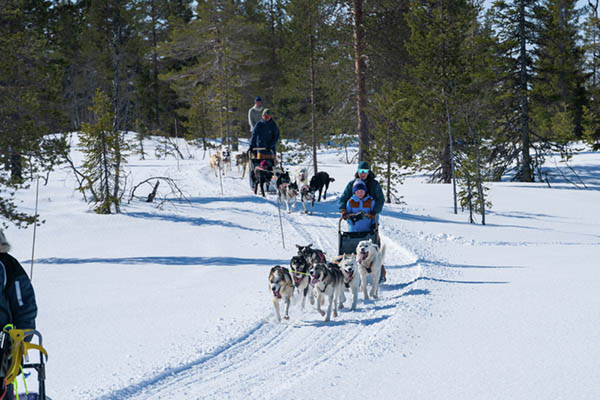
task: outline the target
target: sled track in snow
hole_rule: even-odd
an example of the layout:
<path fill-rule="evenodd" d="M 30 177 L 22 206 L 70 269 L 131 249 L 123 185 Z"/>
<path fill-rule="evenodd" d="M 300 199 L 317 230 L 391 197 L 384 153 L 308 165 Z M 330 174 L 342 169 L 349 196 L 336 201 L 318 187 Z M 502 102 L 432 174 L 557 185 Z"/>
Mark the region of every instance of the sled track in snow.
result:
<path fill-rule="evenodd" d="M 386 330 L 392 329 L 386 320 L 398 320 L 401 325 L 403 309 L 397 308 L 398 298 L 418 284 L 422 268 L 410 251 L 387 237 L 381 236 L 387 247 L 386 264 L 391 266 L 390 261 L 395 259 L 399 265 L 412 265 L 406 268 L 392 268 L 387 285 L 380 291 L 380 298 L 375 301 L 364 302 L 360 293 L 357 311 L 349 311 L 348 307 L 351 303 L 351 294 L 347 295 L 346 308 L 327 324 L 308 302 L 304 310 L 300 310 L 300 300 L 290 308 L 290 320 L 275 324 L 272 308 L 264 311 L 269 314 L 236 338 L 224 343 L 217 349 L 189 363 L 168 369 L 146 380 L 98 398 L 103 400 L 132 399 L 173 399 L 192 398 L 213 399 L 238 398 L 278 398 L 298 389 L 299 382 L 310 382 L 311 375 L 318 374 L 319 368 L 330 364 L 332 358 L 339 362 L 349 362 L 357 356 L 368 356 L 373 351 L 386 351 L 373 344 L 378 336 L 385 337 Z M 322 249 L 330 256 L 337 253 L 337 220 L 297 213 L 287 214 L 283 209 L 284 229 L 291 226 L 300 237 Z"/>

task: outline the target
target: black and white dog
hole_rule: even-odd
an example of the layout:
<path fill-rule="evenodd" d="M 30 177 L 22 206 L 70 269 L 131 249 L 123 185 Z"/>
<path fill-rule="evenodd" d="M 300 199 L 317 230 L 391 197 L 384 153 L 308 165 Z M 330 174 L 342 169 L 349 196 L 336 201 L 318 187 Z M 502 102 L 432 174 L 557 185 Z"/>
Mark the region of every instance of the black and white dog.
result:
<path fill-rule="evenodd" d="M 328 173 L 324 172 L 325 171 L 321 171 L 314 175 L 311 179 L 309 185 L 313 192 L 318 191 L 318 197 L 317 201 L 320 202 L 321 200 L 321 195 L 324 188 L 323 198 L 325 201 L 327 192 L 330 182 L 334 182 L 335 180 L 334 178 L 330 178 Z"/>
<path fill-rule="evenodd" d="M 310 265 L 311 267 L 318 263 L 326 263 L 326 259 L 325 255 L 322 250 L 312 248 L 312 244 L 305 246 L 295 245 L 298 249 L 298 255 L 304 257 Z"/>
<path fill-rule="evenodd" d="M 340 298 L 343 294 L 343 288 L 344 288 L 342 271 L 336 264 L 330 263 L 326 264 L 322 263 L 317 263 L 310 269 L 311 283 L 317 295 L 317 311 L 323 316 L 325 316 L 325 322 L 330 321 L 332 310 L 334 317 L 337 317 L 337 311 L 341 303 Z M 321 310 L 321 303 L 324 298 L 329 298 L 327 312 Z"/>
<path fill-rule="evenodd" d="M 305 185 L 300 188 L 300 197 L 304 211 L 304 213 L 308 213 L 312 214 L 314 208 L 315 196 L 315 192 L 313 188 L 309 185 Z M 310 212 L 308 206 L 310 203 Z"/>
<path fill-rule="evenodd" d="M 265 189 L 264 185 L 267 184 L 267 190 L 271 180 L 273 176 L 273 169 L 270 164 L 267 160 L 262 160 L 260 165 L 255 167 L 254 172 L 254 194 L 257 194 L 258 187 L 260 186 L 262 196 L 265 197 Z"/>
<path fill-rule="evenodd" d="M 285 202 L 287 212 L 290 213 L 290 204 L 293 200 L 293 209 L 296 205 L 296 198 L 298 194 L 298 187 L 296 183 L 291 181 L 288 171 L 282 171 L 280 172 L 276 172 L 277 179 L 276 181 L 279 199 L 280 201 Z"/>
<path fill-rule="evenodd" d="M 249 156 L 248 152 L 243 152 L 236 154 L 235 158 L 237 167 L 239 172 L 241 168 L 242 174 L 242 178 L 244 178 L 247 169 L 249 164 Z"/>
<path fill-rule="evenodd" d="M 294 290 L 294 288 L 291 276 L 286 268 L 278 265 L 270 269 L 269 278 L 269 289 L 272 294 L 275 311 L 278 322 L 282 321 L 281 320 L 279 301 L 283 300 L 286 306 L 285 310 L 284 319 L 289 319 L 289 309 Z"/>
<path fill-rule="evenodd" d="M 310 266 L 311 266 L 303 256 L 293 256 L 290 262 L 290 274 L 292 278 L 294 286 L 297 290 L 299 295 L 302 295 L 302 299 L 301 308 L 304 309 L 306 298 L 310 295 L 310 300 L 311 304 L 314 304 L 314 298 L 312 294 L 313 293 L 309 293 L 310 275 L 309 276 Z"/>

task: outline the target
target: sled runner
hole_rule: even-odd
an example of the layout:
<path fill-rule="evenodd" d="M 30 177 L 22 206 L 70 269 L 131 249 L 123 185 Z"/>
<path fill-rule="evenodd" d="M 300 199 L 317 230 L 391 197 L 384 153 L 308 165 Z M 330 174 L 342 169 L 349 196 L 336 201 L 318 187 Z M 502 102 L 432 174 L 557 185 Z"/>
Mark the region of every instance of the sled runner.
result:
<path fill-rule="evenodd" d="M 338 255 L 347 254 L 355 254 L 357 245 L 361 241 L 371 239 L 373 243 L 379 244 L 378 225 L 376 224 L 370 231 L 362 232 L 356 232 L 342 231 L 342 224 L 343 218 L 340 217 L 338 225 Z M 368 217 L 365 213 L 361 212 L 352 214 L 348 214 L 348 219 L 354 222 Z"/>
<path fill-rule="evenodd" d="M 14 398 L 29 400 L 51 400 L 46 396 L 45 389 L 45 360 L 48 356 L 47 352 L 42 346 L 42 337 L 40 333 L 33 329 L 16 329 L 9 323 L 0 334 L 0 374 L 2 381 L 2 385 L 0 391 L 0 400 L 5 399 L 7 393 L 8 385 L 13 384 L 13 388 L 15 392 Z M 22 374 L 26 370 L 34 369 L 37 373 L 38 379 L 38 393 L 19 393 L 17 377 Z M 39 354 L 39 362 L 29 362 L 29 350 L 37 351 Z M 39 344 L 32 343 L 33 337 L 37 337 Z M 25 392 L 29 391 L 25 383 Z"/>

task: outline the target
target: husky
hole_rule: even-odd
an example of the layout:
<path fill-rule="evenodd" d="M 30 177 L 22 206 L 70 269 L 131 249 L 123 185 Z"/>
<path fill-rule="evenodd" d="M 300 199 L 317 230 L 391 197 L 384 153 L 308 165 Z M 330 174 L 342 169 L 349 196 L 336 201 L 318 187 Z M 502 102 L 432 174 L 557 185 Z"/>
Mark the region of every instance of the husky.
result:
<path fill-rule="evenodd" d="M 273 169 L 267 161 L 268 160 L 262 160 L 259 166 L 256 166 L 254 170 L 254 194 L 257 194 L 258 187 L 260 186 L 262 196 L 265 197 L 265 184 L 267 184 L 267 191 L 271 180 L 273 176 Z"/>
<path fill-rule="evenodd" d="M 327 264 L 322 263 L 318 263 L 310 269 L 311 283 L 317 294 L 317 311 L 324 317 L 326 322 L 330 321 L 332 310 L 334 317 L 337 317 L 337 312 L 340 302 L 340 297 L 343 293 L 343 276 L 340 268 L 335 264 L 331 263 Z M 328 298 L 329 300 L 327 312 L 321 310 L 321 305 L 323 298 Z"/>
<path fill-rule="evenodd" d="M 216 176 L 218 177 L 218 170 L 222 170 L 221 171 L 223 175 L 227 169 L 231 169 L 231 160 L 229 148 L 225 145 L 221 145 L 214 154 L 211 155 L 209 162 L 210 167 L 214 170 Z"/>
<path fill-rule="evenodd" d="M 248 152 L 243 152 L 236 154 L 235 158 L 238 171 L 239 173 L 241 168 L 242 175 L 242 178 L 244 178 L 249 165 L 249 156 Z"/>
<path fill-rule="evenodd" d="M 231 153 L 229 147 L 225 146 L 226 145 L 221 145 L 219 149 L 219 151 L 221 159 L 223 171 L 224 174 L 227 170 L 231 171 Z"/>
<path fill-rule="evenodd" d="M 356 311 L 356 304 L 358 300 L 358 290 L 360 283 L 360 274 L 358 271 L 358 264 L 353 254 L 343 254 L 331 260 L 338 265 L 342 271 L 342 274 L 344 278 L 344 290 L 350 290 L 352 293 L 352 305 L 349 310 Z M 342 302 L 340 305 L 340 309 L 344 308 L 344 303 L 346 300 L 346 296 L 343 296 Z"/>
<path fill-rule="evenodd" d="M 310 265 L 303 256 L 293 256 L 290 262 L 290 274 L 292 278 L 294 286 L 297 290 L 299 295 L 302 295 L 302 299 L 301 308 L 304 309 L 307 296 L 309 295 L 310 289 L 309 285 L 310 283 L 310 274 L 309 276 Z M 314 298 L 311 292 L 310 295 L 310 303 L 314 305 Z"/>
<path fill-rule="evenodd" d="M 335 181 L 335 178 L 330 178 L 329 174 L 323 171 L 321 171 L 314 175 L 311 179 L 309 185 L 313 192 L 318 192 L 318 197 L 317 201 L 320 202 L 321 200 L 321 195 L 324 188 L 323 199 L 326 200 L 327 191 L 330 183 Z"/>
<path fill-rule="evenodd" d="M 312 244 L 309 244 L 306 246 L 295 245 L 298 249 L 298 256 L 304 257 L 311 267 L 317 263 L 326 263 L 326 259 L 325 255 L 322 250 L 312 248 Z"/>
<path fill-rule="evenodd" d="M 276 172 L 277 179 L 276 181 L 279 199 L 286 204 L 287 213 L 291 213 L 290 207 L 290 203 L 293 201 L 292 207 L 295 209 L 296 205 L 296 198 L 298 194 L 298 188 L 296 182 L 291 182 L 289 174 L 287 171 L 281 170 L 280 172 Z"/>
<path fill-rule="evenodd" d="M 385 246 L 382 245 L 381 249 L 370 239 L 368 240 L 364 240 L 359 242 L 356 249 L 356 261 L 357 261 L 361 278 L 361 289 L 364 295 L 364 300 L 370 299 L 367 293 L 367 277 L 371 277 L 371 289 L 370 294 L 373 299 L 377 298 L 384 256 L 385 256 Z"/>
<path fill-rule="evenodd" d="M 309 180 L 307 168 L 303 167 L 299 167 L 294 171 L 293 175 L 294 181 L 297 185 L 300 188 L 304 186 L 309 186 Z"/>
<path fill-rule="evenodd" d="M 300 197 L 301 201 L 304 211 L 304 213 L 308 213 L 312 214 L 313 212 L 315 200 L 315 193 L 314 188 L 307 185 L 300 187 Z M 310 204 L 310 212 L 308 209 L 308 204 Z"/>
<path fill-rule="evenodd" d="M 286 268 L 278 265 L 270 269 L 269 278 L 269 289 L 272 294 L 275 311 L 278 322 L 281 322 L 279 301 L 283 300 L 286 306 L 285 311 L 284 319 L 289 320 L 289 309 L 292 296 L 293 296 L 294 288 L 291 276 Z"/>

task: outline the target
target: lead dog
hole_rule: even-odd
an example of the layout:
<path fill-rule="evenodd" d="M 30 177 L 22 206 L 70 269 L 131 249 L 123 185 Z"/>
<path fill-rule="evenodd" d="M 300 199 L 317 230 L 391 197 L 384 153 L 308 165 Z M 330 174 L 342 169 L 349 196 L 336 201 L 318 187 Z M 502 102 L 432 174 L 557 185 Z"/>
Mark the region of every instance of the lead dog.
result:
<path fill-rule="evenodd" d="M 295 182 L 291 182 L 290 177 L 288 172 L 283 170 L 280 172 L 276 172 L 277 179 L 276 181 L 279 199 L 281 201 L 285 203 L 287 212 L 290 213 L 290 204 L 293 200 L 293 208 L 297 207 L 296 206 L 296 198 L 298 194 L 298 188 Z"/>
<path fill-rule="evenodd" d="M 356 261 L 357 261 L 361 278 L 361 286 L 364 296 L 364 300 L 370 299 L 367 293 L 367 277 L 371 277 L 371 288 L 370 295 L 375 300 L 378 296 L 379 282 L 382 271 L 383 260 L 385 255 L 385 246 L 380 247 L 374 243 L 370 239 L 359 242 L 356 249 Z"/>
<path fill-rule="evenodd" d="M 241 153 L 235 155 L 236 164 L 238 171 L 242 170 L 242 178 L 244 178 L 246 171 L 247 168 L 248 170 L 249 160 L 249 154 L 246 152 L 241 152 Z"/>
<path fill-rule="evenodd" d="M 340 297 L 343 293 L 343 278 L 341 270 L 336 264 L 331 263 L 327 264 L 322 263 L 318 263 L 310 269 L 311 283 L 317 294 L 317 311 L 324 317 L 326 322 L 330 321 L 332 310 L 334 317 L 337 317 L 337 310 L 340 304 Z M 322 298 L 328 298 L 329 300 L 327 312 L 321 310 Z"/>
<path fill-rule="evenodd" d="M 310 265 L 303 256 L 293 256 L 290 262 L 290 274 L 292 278 L 294 286 L 297 290 L 298 294 L 302 296 L 301 308 L 304 309 L 306 299 L 309 294 L 310 274 L 309 276 Z M 314 305 L 314 296 L 310 292 L 310 303 Z"/>
<path fill-rule="evenodd" d="M 360 274 L 358 270 L 358 264 L 354 255 L 350 255 L 344 254 L 338 261 L 338 265 L 340 266 L 343 276 L 343 282 L 346 290 L 350 290 L 353 296 L 351 309 L 353 312 L 356 308 L 358 297 L 359 286 L 361 281 Z"/>
<path fill-rule="evenodd" d="M 227 146 L 221 145 L 214 154 L 211 155 L 209 162 L 210 167 L 214 170 L 216 176 L 218 177 L 218 169 L 224 174 L 227 169 L 231 169 L 231 161 L 230 152 Z"/>
<path fill-rule="evenodd" d="M 293 295 L 294 288 L 291 277 L 287 269 L 278 265 L 270 269 L 269 280 L 269 289 L 273 296 L 273 302 L 277 319 L 279 323 L 281 319 L 279 302 L 283 300 L 286 306 L 285 311 L 284 319 L 289 319 L 289 310 L 291 299 Z"/>

